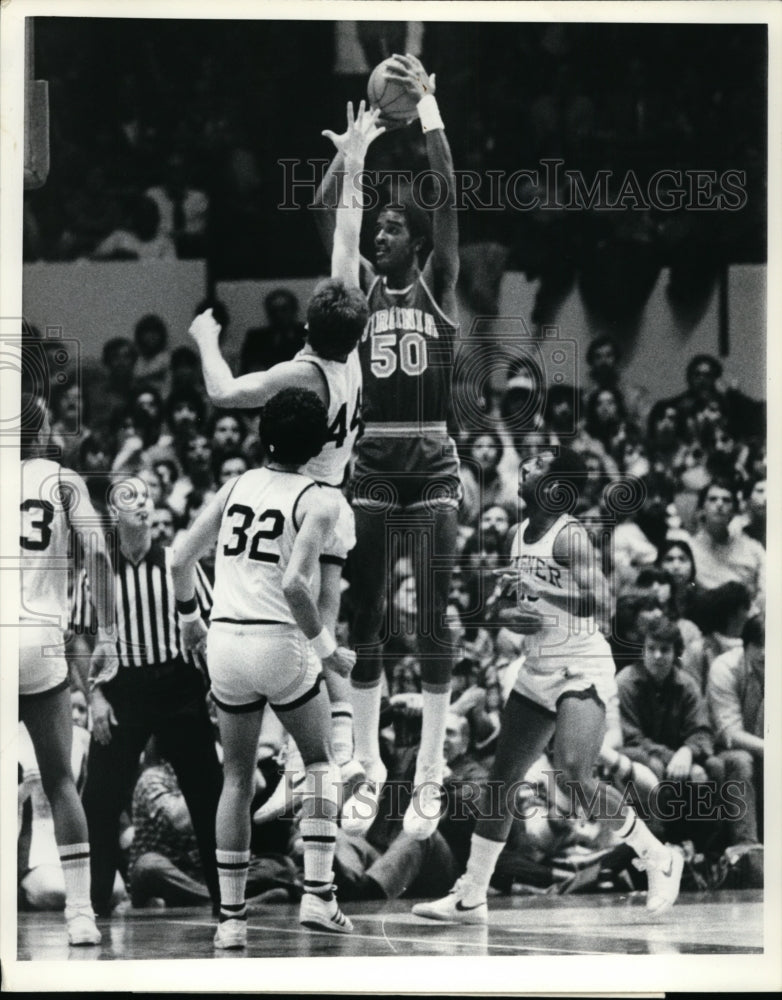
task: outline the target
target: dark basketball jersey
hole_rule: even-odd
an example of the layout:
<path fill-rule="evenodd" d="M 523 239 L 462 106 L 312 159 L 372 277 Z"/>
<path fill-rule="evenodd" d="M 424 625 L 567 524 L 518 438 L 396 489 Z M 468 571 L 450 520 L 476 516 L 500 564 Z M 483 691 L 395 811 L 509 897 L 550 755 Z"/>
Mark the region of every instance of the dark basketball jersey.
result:
<path fill-rule="evenodd" d="M 420 274 L 406 289 L 387 289 L 384 276 L 376 276 L 368 291 L 369 319 L 359 348 L 364 386 L 363 419 L 365 423 L 413 423 L 422 424 L 443 423 L 449 420 L 452 394 L 452 375 L 457 325 L 443 313 Z"/>

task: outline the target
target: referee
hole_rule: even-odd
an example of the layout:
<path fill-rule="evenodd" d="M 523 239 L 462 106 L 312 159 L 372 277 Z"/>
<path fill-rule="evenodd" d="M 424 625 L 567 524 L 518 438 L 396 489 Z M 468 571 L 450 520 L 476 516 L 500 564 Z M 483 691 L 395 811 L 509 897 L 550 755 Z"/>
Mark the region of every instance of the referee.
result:
<path fill-rule="evenodd" d="M 151 541 L 151 503 L 145 481 L 131 476 L 112 487 L 111 509 L 116 513 L 119 547 L 115 562 L 115 599 L 119 638 L 117 643 L 118 665 L 115 672 L 104 671 L 90 679 L 93 728 L 83 800 L 88 825 L 91 850 L 92 904 L 98 916 L 110 914 L 112 889 L 120 859 L 119 822 L 121 811 L 129 802 L 138 773 L 140 755 L 151 735 L 156 736 L 161 754 L 172 764 L 189 811 L 209 892 L 217 905 L 220 901 L 215 856 L 215 817 L 222 784 L 222 773 L 205 699 L 207 687 L 203 672 L 183 658 L 170 564 L 172 551 Z M 202 615 L 211 609 L 211 587 L 199 566 L 196 592 Z"/>

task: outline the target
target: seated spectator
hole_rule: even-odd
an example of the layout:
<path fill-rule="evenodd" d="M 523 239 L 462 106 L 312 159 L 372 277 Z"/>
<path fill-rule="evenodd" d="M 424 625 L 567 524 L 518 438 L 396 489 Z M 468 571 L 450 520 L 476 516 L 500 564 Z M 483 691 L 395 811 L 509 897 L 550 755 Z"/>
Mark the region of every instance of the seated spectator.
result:
<path fill-rule="evenodd" d="M 516 510 L 518 503 L 518 486 L 517 477 L 511 477 L 500 470 L 504 447 L 500 436 L 492 431 L 481 431 L 471 435 L 464 444 L 466 460 L 461 463 L 461 476 L 464 493 L 459 518 L 462 523 L 475 525 L 482 510 L 489 505 L 502 506 L 509 510 Z"/>
<path fill-rule="evenodd" d="M 175 457 L 174 438 L 165 425 L 163 419 L 163 402 L 156 388 L 150 384 L 143 383 L 138 385 L 131 397 L 128 411 L 131 423 L 135 431 L 132 444 L 127 437 L 122 446 L 122 459 L 116 456 L 113 464 L 114 470 L 126 472 L 135 472 L 143 465 L 151 466 L 163 459 L 171 459 Z"/>
<path fill-rule="evenodd" d="M 660 818 L 664 819 L 672 802 L 686 795 L 685 784 L 692 782 L 699 783 L 719 775 L 719 766 L 714 760 L 714 750 L 707 705 L 694 680 L 680 668 L 679 661 L 682 649 L 681 635 L 676 625 L 663 616 L 646 629 L 642 662 L 627 666 L 617 677 L 624 744 L 622 752 L 625 756 L 646 766 L 665 784 L 655 789 Z M 702 845 L 712 840 L 714 830 L 692 830 Z M 674 821 L 670 827 L 681 834 L 683 827 Z"/>
<path fill-rule="evenodd" d="M 90 432 L 90 414 L 86 398 L 79 383 L 66 383 L 62 386 L 56 385 L 52 388 L 50 409 L 52 422 L 51 433 L 51 444 L 61 449 L 59 461 L 65 468 L 75 468 L 81 444 Z"/>
<path fill-rule="evenodd" d="M 150 198 L 143 196 L 136 196 L 130 204 L 125 224 L 111 233 L 95 248 L 90 256 L 94 260 L 129 260 L 174 259 L 176 255 L 176 249 L 172 239 L 160 231 L 160 213 L 156 203 Z"/>
<path fill-rule="evenodd" d="M 121 336 L 108 340 L 103 346 L 102 357 L 103 373 L 92 375 L 84 381 L 85 405 L 91 415 L 91 430 L 95 432 L 105 432 L 108 428 L 111 414 L 118 410 L 128 408 L 133 390 L 137 350 L 131 341 Z"/>
<path fill-rule="evenodd" d="M 163 546 L 170 546 L 173 542 L 175 535 L 175 520 L 173 512 L 166 504 L 155 506 L 150 516 L 152 534 L 152 541 Z"/>
<path fill-rule="evenodd" d="M 204 400 L 205 394 L 202 371 L 199 357 L 197 352 L 186 346 L 179 346 L 171 352 L 170 369 L 170 382 L 171 388 L 170 395 L 176 395 L 181 392 L 187 392 L 198 395 Z"/>
<path fill-rule="evenodd" d="M 236 478 L 248 470 L 249 466 L 248 460 L 242 452 L 225 451 L 223 452 L 213 453 L 213 467 L 215 482 L 217 489 L 230 479 Z"/>
<path fill-rule="evenodd" d="M 766 479 L 764 473 L 762 477 L 751 483 L 746 484 L 744 488 L 746 498 L 746 505 L 744 510 L 741 514 L 737 514 L 730 523 L 729 530 L 731 534 L 744 534 L 758 542 L 765 548 L 766 544 Z"/>
<path fill-rule="evenodd" d="M 134 341 L 138 354 L 135 376 L 139 382 L 153 386 L 161 399 L 166 397 L 170 390 L 170 353 L 167 348 L 168 332 L 165 322 L 157 314 L 147 314 L 138 321 L 134 330 Z"/>
<path fill-rule="evenodd" d="M 622 395 L 630 420 L 641 425 L 645 421 L 648 404 L 646 390 L 640 387 L 626 384 L 621 375 L 619 368 L 622 358 L 620 347 L 613 338 L 603 335 L 593 339 L 588 346 L 586 359 L 589 370 L 590 389 L 592 393 L 601 389 L 618 390 Z"/>
<path fill-rule="evenodd" d="M 682 538 L 670 538 L 665 540 L 659 550 L 656 565 L 670 575 L 672 585 L 673 597 L 680 616 L 694 621 L 703 632 L 700 613 L 703 597 L 706 592 L 696 581 L 694 557 L 689 542 Z"/>
<path fill-rule="evenodd" d="M 205 256 L 209 201 L 207 193 L 190 186 L 187 175 L 187 161 L 180 152 L 171 152 L 164 162 L 162 183 L 149 188 L 144 194 L 157 205 L 160 219 L 160 232 L 174 243 L 177 255 L 181 259 L 191 259 Z"/>
<path fill-rule="evenodd" d="M 647 429 L 647 442 L 652 470 L 657 473 L 676 476 L 685 465 L 688 447 L 687 442 L 687 424 L 673 403 L 665 400 L 661 400 L 653 405 L 649 415 Z"/>
<path fill-rule="evenodd" d="M 205 881 L 190 814 L 173 769 L 158 753 L 153 738 L 144 753 L 144 768 L 135 786 L 132 803 L 133 836 L 128 872 L 131 903 L 136 908 L 142 907 L 152 899 L 162 900 L 166 906 L 192 906 L 211 902 Z"/>
<path fill-rule="evenodd" d="M 602 388 L 594 391 L 586 400 L 585 415 L 585 430 L 590 437 L 600 442 L 606 452 L 615 458 L 615 450 L 619 440 L 623 439 L 627 430 L 627 415 L 623 397 L 618 389 Z"/>
<path fill-rule="evenodd" d="M 649 627 L 664 616 L 659 600 L 650 592 L 645 594 L 633 589 L 620 594 L 617 598 L 613 624 L 609 641 L 617 671 L 621 671 L 629 664 L 635 663 L 642 659 L 646 633 Z"/>
<path fill-rule="evenodd" d="M 197 432 L 203 424 L 206 414 L 206 404 L 202 396 L 193 388 L 187 388 L 183 387 L 172 391 L 164 405 L 164 412 L 166 423 L 173 436 L 174 446 L 177 451 L 185 445 L 191 436 Z M 176 460 L 180 461 L 178 453 Z"/>
<path fill-rule="evenodd" d="M 685 392 L 671 400 L 696 433 L 703 424 L 703 416 L 709 411 L 726 417 L 733 434 L 763 435 L 765 431 L 765 406 L 751 399 L 736 389 L 723 389 L 717 384 L 723 373 L 722 364 L 711 355 L 699 354 L 692 358 L 686 369 L 687 388 Z"/>
<path fill-rule="evenodd" d="M 732 536 L 729 531 L 729 525 L 736 512 L 736 495 L 732 484 L 724 480 L 716 480 L 703 489 L 699 497 L 699 508 L 702 513 L 702 525 L 691 541 L 695 562 L 697 582 L 709 590 L 731 580 L 737 580 L 747 587 L 753 600 L 762 608 L 765 597 L 765 552 L 761 544 L 744 534 Z"/>
<path fill-rule="evenodd" d="M 161 481 L 163 498 L 166 502 L 174 484 L 179 477 L 180 471 L 177 460 L 168 459 L 159 459 L 154 462 L 154 468 L 158 475 Z"/>
<path fill-rule="evenodd" d="M 765 629 L 760 618 L 753 618 L 746 622 L 742 635 L 742 644 L 718 656 L 711 665 L 707 686 L 707 698 L 720 759 L 724 767 L 724 781 L 732 780 L 743 784 L 743 809 L 738 817 L 728 822 L 730 844 L 757 844 L 760 840 L 759 827 L 762 822 L 763 769 L 764 765 L 764 688 L 765 666 Z"/>
<path fill-rule="evenodd" d="M 212 472 L 212 451 L 208 440 L 204 434 L 195 433 L 181 446 L 179 454 L 184 473 L 174 484 L 168 498 L 168 504 L 177 516 L 182 517 L 185 513 L 189 498 L 199 495 L 199 501 L 197 507 L 190 505 L 191 512 L 199 510 L 215 491 L 215 485 Z"/>
<path fill-rule="evenodd" d="M 745 626 L 752 613 L 752 603 L 747 588 L 736 581 L 729 581 L 721 586 L 705 592 L 701 606 L 701 618 L 704 634 L 702 676 L 702 689 L 705 690 L 707 678 L 712 662 L 719 656 L 742 645 L 741 637 Z"/>
<path fill-rule="evenodd" d="M 247 330 L 241 352 L 239 370 L 240 374 L 257 371 L 265 371 L 280 362 L 290 360 L 304 345 L 306 332 L 298 317 L 299 304 L 295 295 L 289 289 L 277 288 L 266 296 L 265 303 L 268 325 L 263 328 L 252 328 Z"/>
<path fill-rule="evenodd" d="M 205 432 L 210 441 L 213 454 L 217 461 L 223 454 L 234 453 L 241 451 L 247 432 L 245 421 L 241 413 L 234 411 L 217 410 L 212 413 L 207 423 Z"/>
<path fill-rule="evenodd" d="M 678 626 L 683 645 L 680 660 L 680 667 L 695 679 L 701 692 L 705 690 L 704 655 L 704 639 L 701 631 L 695 623 L 679 614 L 678 606 L 675 600 L 672 579 L 666 571 L 656 567 L 644 568 L 639 574 L 635 586 L 636 590 L 642 594 L 650 592 L 660 604 L 663 614 Z"/>

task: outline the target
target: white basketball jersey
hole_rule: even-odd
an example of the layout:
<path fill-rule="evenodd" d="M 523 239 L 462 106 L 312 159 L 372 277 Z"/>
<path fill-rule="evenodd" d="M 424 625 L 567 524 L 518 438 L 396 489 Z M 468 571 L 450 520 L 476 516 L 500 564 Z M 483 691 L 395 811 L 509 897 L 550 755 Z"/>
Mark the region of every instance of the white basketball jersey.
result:
<path fill-rule="evenodd" d="M 65 502 L 69 497 L 61 488 L 61 466 L 56 462 L 40 458 L 29 458 L 21 462 L 21 483 L 22 491 L 20 507 L 21 598 L 20 621 L 35 622 L 43 626 L 57 625 L 65 630 L 68 626 L 70 613 L 69 590 L 69 574 L 71 569 L 70 536 L 70 525 Z"/>
<path fill-rule="evenodd" d="M 352 351 L 345 362 L 323 359 L 306 347 L 297 353 L 294 360 L 316 365 L 323 374 L 328 384 L 329 394 L 328 416 L 329 436 L 321 452 L 302 467 L 301 471 L 316 481 L 334 486 L 341 486 L 344 480 L 347 467 L 359 429 L 361 413 L 362 380 L 361 367 L 357 350 Z"/>
<path fill-rule="evenodd" d="M 248 471 L 238 478 L 226 501 L 218 537 L 216 553 L 214 599 L 210 620 L 237 623 L 296 623 L 282 589 L 282 581 L 300 525 L 297 510 L 300 498 L 307 490 L 319 488 L 310 478 L 296 473 L 285 473 L 262 468 Z"/>
<path fill-rule="evenodd" d="M 525 650 L 529 659 L 539 661 L 543 669 L 556 669 L 564 659 L 572 666 L 574 659 L 580 656 L 606 656 L 607 644 L 592 616 L 583 617 L 573 614 L 566 608 L 560 608 L 542 596 L 535 598 L 519 593 L 519 606 L 529 608 L 533 613 L 543 615 L 545 623 L 543 629 L 531 636 L 525 636 Z M 567 592 L 573 590 L 577 593 L 579 588 L 573 579 L 570 568 L 558 562 L 553 555 L 554 542 L 560 531 L 570 523 L 578 524 L 570 515 L 562 514 L 536 543 L 524 543 L 524 537 L 529 521 L 522 521 L 514 541 L 512 556 L 520 578 L 527 576 Z"/>

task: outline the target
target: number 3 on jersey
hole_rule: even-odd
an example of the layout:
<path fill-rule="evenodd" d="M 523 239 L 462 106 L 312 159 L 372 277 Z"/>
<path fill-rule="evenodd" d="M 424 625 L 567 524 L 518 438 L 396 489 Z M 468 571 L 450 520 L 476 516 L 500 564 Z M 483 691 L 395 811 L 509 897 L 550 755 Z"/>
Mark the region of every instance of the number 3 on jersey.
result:
<path fill-rule="evenodd" d="M 256 519 L 268 526 L 256 531 L 253 536 L 248 558 L 255 561 L 279 563 L 280 557 L 278 553 L 265 551 L 261 548 L 262 540 L 274 540 L 282 535 L 284 524 L 284 515 L 277 509 L 266 509 Z M 242 522 L 233 524 L 232 533 L 233 543 L 223 545 L 223 553 L 227 556 L 236 556 L 245 551 L 248 540 L 248 530 L 256 516 L 254 510 L 246 505 L 235 503 L 226 511 L 229 518 L 239 515 Z"/>
<path fill-rule="evenodd" d="M 371 342 L 371 371 L 378 378 L 388 378 L 396 371 L 398 364 L 404 373 L 410 376 L 419 376 L 428 368 L 428 354 L 426 339 L 418 332 L 407 332 L 399 339 L 397 356 L 397 333 L 372 334 Z"/>
<path fill-rule="evenodd" d="M 353 433 L 358 427 L 360 422 L 361 406 L 361 391 L 359 388 L 356 398 L 352 417 L 348 428 L 347 419 L 347 403 L 343 403 L 339 409 L 334 420 L 329 428 L 328 436 L 326 440 L 326 444 L 334 442 L 336 448 L 342 448 L 348 433 L 348 429 Z"/>

